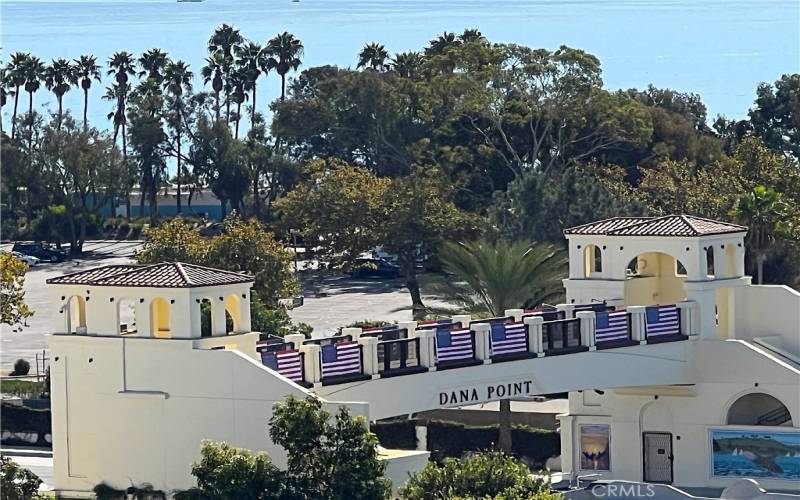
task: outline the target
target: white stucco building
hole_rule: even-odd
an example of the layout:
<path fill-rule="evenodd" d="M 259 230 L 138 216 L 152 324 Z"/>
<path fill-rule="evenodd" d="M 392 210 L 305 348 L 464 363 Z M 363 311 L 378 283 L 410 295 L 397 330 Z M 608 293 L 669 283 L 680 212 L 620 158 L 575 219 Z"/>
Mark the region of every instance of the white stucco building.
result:
<path fill-rule="evenodd" d="M 301 397 L 314 392 L 330 406 L 343 405 L 371 420 L 510 397 L 570 392 L 569 414 L 560 416 L 563 470 L 573 477 L 595 474 L 607 478 L 670 483 L 680 486 L 725 486 L 742 476 L 755 477 L 767 488 L 798 489 L 800 477 L 800 293 L 783 286 L 754 286 L 744 274 L 744 227 L 686 216 L 655 218 L 616 218 L 566 230 L 570 257 L 566 303 L 543 310 L 508 310 L 503 318 L 470 321 L 469 315 L 433 323 L 408 322 L 380 330 L 344 329 L 341 335 L 324 339 L 304 339 L 301 335 L 259 342 L 260 333 L 249 331 L 250 276 L 177 263 L 148 266 L 109 266 L 64 276 L 48 281 L 63 309 L 50 340 L 55 476 L 55 489 L 64 494 L 83 495 L 101 480 L 120 487 L 147 482 L 164 491 L 192 486 L 191 463 L 198 458 L 201 439 L 225 440 L 236 446 L 268 451 L 278 465 L 285 463 L 284 452 L 269 441 L 265 427 L 273 404 L 290 394 Z M 399 487 L 407 472 L 424 466 L 426 452 L 387 452 L 388 474 Z"/>

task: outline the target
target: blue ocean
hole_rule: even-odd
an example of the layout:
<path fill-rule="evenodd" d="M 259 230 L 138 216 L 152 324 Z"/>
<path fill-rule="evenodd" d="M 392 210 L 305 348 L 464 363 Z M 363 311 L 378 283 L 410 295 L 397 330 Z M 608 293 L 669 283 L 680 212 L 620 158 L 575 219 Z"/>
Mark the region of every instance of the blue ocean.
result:
<path fill-rule="evenodd" d="M 216 25 L 229 22 L 240 28 L 245 36 L 262 43 L 282 30 L 296 34 L 306 46 L 303 67 L 325 64 L 355 66 L 357 52 L 365 43 L 379 41 L 391 52 L 419 49 L 443 30 L 460 31 L 467 27 L 477 27 L 491 40 L 553 49 L 564 43 L 598 55 L 603 65 L 605 86 L 611 89 L 656 86 L 700 93 L 712 119 L 717 113 L 740 119 L 747 114 L 759 82 L 773 82 L 782 74 L 800 71 L 800 2 L 794 0 L 301 0 L 207 0 L 195 3 L 166 0 L 0 0 L 3 59 L 15 51 L 29 51 L 46 60 L 89 53 L 104 61 L 117 49 L 139 53 L 154 46 L 165 49 L 171 56 L 189 62 L 198 76 L 205 56 L 206 41 Z M 107 124 L 111 103 L 100 100 L 100 87 L 91 95 L 90 120 L 99 125 Z M 259 82 L 263 107 L 279 93 L 279 79 L 272 74 Z M 80 112 L 82 100 L 79 91 L 67 94 L 64 105 Z M 35 109 L 54 109 L 44 89 L 35 96 Z"/>

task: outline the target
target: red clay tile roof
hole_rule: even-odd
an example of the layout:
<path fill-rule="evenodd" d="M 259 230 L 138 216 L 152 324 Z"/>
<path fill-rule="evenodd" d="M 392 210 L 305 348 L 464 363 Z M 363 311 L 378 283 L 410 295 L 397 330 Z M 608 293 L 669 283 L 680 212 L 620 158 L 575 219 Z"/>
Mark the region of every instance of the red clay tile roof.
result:
<path fill-rule="evenodd" d="M 247 283 L 255 281 L 253 277 L 245 274 L 182 263 L 162 263 L 146 266 L 121 266 L 114 272 L 106 268 L 116 267 L 112 266 L 83 272 L 83 276 L 68 275 L 46 281 L 56 284 L 83 284 L 95 286 L 150 287 L 159 288 L 186 288 Z"/>
<path fill-rule="evenodd" d="M 123 272 L 138 267 L 134 265 L 119 264 L 121 265 L 111 265 L 98 267 L 86 270 L 79 271 L 52 278 L 45 280 L 49 284 L 92 284 L 95 280 Z"/>
<path fill-rule="evenodd" d="M 563 234 L 604 235 L 611 230 L 652 219 L 651 217 L 613 217 L 615 218 L 606 219 L 577 226 L 565 229 Z"/>
<path fill-rule="evenodd" d="M 618 217 L 571 228 L 565 230 L 564 234 L 610 235 L 619 236 L 700 236 L 746 232 L 747 228 L 743 226 L 687 215 L 670 215 L 661 217 L 648 217 L 632 218 Z"/>

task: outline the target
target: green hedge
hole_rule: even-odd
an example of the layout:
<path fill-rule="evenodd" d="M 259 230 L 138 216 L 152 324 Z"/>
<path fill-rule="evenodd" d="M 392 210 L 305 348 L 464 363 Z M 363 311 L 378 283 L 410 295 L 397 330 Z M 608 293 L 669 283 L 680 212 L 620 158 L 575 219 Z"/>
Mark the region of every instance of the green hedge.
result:
<path fill-rule="evenodd" d="M 376 422 L 371 425 L 371 431 L 376 434 L 381 445 L 386 448 L 393 449 L 416 449 L 416 433 L 415 429 L 416 421 L 404 419 L 402 420 L 391 420 Z"/>
<path fill-rule="evenodd" d="M 499 437 L 498 426 L 470 426 L 454 422 L 433 420 L 428 423 L 427 446 L 436 461 L 448 457 L 462 457 L 466 452 L 487 450 L 495 447 Z M 557 432 L 533 428 L 528 426 L 514 426 L 512 430 L 513 454 L 526 461 L 532 468 L 543 468 L 547 459 L 560 454 L 560 438 Z M 417 422 L 413 420 L 391 420 L 374 423 L 371 427 L 383 447 L 394 449 L 416 449 L 415 426 Z"/>

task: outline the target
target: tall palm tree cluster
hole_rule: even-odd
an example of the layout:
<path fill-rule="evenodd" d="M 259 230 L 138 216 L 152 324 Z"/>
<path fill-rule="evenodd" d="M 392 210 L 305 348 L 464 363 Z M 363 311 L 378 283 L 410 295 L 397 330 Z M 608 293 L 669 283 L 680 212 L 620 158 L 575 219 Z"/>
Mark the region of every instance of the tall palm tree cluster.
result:
<path fill-rule="evenodd" d="M 486 40 L 480 31 L 476 29 L 467 29 L 460 35 L 450 32 L 446 32 L 431 40 L 423 52 L 412 51 L 397 53 L 391 57 L 383 44 L 375 42 L 366 44 L 358 54 L 357 68 L 378 72 L 392 71 L 402 77 L 412 79 L 416 77 L 424 61 L 424 57 L 445 57 L 450 50 L 463 44 Z"/>
<path fill-rule="evenodd" d="M 287 74 L 300 68 L 303 51 L 302 42 L 289 32 L 280 33 L 263 45 L 245 39 L 237 28 L 224 24 L 217 28 L 208 41 L 208 56 L 201 71 L 204 83 L 209 86 L 214 99 L 214 110 L 217 121 L 224 117 L 226 122 L 231 123 L 237 138 L 242 115 L 242 108 L 249 99 L 251 123 L 257 119 L 256 92 L 258 78 L 273 71 L 279 75 L 281 82 L 281 100 L 285 99 Z M 154 48 L 137 57 L 128 51 L 115 52 L 107 61 L 106 73 L 111 79 L 103 97 L 114 104 L 113 112 L 109 113 L 115 142 L 121 135 L 123 153 L 127 155 L 126 118 L 127 101 L 132 97 L 157 95 L 170 101 L 176 114 L 191 92 L 194 75 L 187 63 L 179 60 L 174 61 L 162 49 Z M 60 122 L 63 111 L 63 98 L 71 89 L 80 87 L 84 93 L 83 114 L 83 126 L 88 129 L 89 94 L 94 82 L 102 82 L 102 69 L 95 55 L 83 55 L 71 61 L 64 58 L 55 59 L 49 64 L 25 51 L 12 54 L 8 63 L 0 68 L 0 95 L 2 107 L 13 101 L 11 137 L 16 138 L 21 94 L 28 93 L 27 116 L 33 116 L 35 94 L 43 85 L 54 94 L 57 105 L 56 119 Z M 130 82 L 135 77 L 140 78 L 135 88 Z M 0 119 L 0 132 L 4 125 Z"/>

